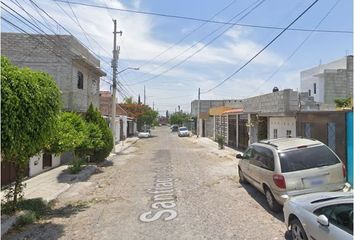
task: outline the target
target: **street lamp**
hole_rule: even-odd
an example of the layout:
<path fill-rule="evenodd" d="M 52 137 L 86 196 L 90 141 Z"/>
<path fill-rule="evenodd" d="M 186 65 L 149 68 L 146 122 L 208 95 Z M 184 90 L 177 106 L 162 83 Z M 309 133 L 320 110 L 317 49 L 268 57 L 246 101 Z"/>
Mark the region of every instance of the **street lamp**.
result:
<path fill-rule="evenodd" d="M 128 67 L 118 72 L 117 75 L 122 73 L 123 72 L 127 70 L 138 70 L 141 68 L 137 67 Z"/>
<path fill-rule="evenodd" d="M 114 141 L 114 145 L 116 144 L 115 137 L 115 127 L 116 103 L 116 94 L 115 89 L 116 91 L 115 81 L 113 85 L 112 103 L 112 112 L 111 121 L 112 133 Z M 139 68 L 137 67 L 128 67 L 116 73 L 116 76 L 129 69 L 132 70 L 139 70 Z M 115 147 L 114 146 L 113 151 L 115 151 Z M 113 78 L 115 77 L 114 75 Z"/>

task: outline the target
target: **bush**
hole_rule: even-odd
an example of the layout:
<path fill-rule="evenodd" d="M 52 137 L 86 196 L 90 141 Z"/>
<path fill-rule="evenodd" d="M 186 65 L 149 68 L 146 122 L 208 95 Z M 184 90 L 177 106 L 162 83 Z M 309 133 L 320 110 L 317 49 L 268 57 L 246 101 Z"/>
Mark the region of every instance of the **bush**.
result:
<path fill-rule="evenodd" d="M 29 224 L 30 224 L 36 221 L 37 217 L 36 219 L 36 214 L 32 211 L 25 211 L 24 213 L 17 218 L 16 222 L 16 226 L 20 226 L 19 227 Z"/>
<path fill-rule="evenodd" d="M 94 149 L 92 153 L 90 153 L 91 159 L 95 161 L 104 161 L 107 156 L 109 155 L 113 148 L 113 136 L 111 130 L 105 120 L 101 115 L 99 111 L 98 110 L 93 108 L 92 104 L 91 104 L 85 116 L 85 120 L 89 123 L 93 123 L 93 124 L 97 125 L 102 134 L 99 140 L 95 139 L 98 140 L 93 143 Z"/>
<path fill-rule="evenodd" d="M 216 138 L 216 140 L 219 146 L 219 149 L 224 149 L 224 137 L 220 135 L 217 135 Z"/>
<path fill-rule="evenodd" d="M 80 172 L 82 169 L 82 167 L 84 163 L 84 161 L 80 159 L 76 159 L 72 161 L 68 168 L 70 173 L 72 174 L 76 174 Z"/>
<path fill-rule="evenodd" d="M 16 207 L 19 210 L 30 211 L 34 213 L 36 218 L 38 219 L 46 213 L 49 209 L 49 207 L 47 203 L 41 198 L 36 198 L 32 199 L 27 199 L 17 202 Z M 1 204 L 1 213 L 9 215 L 13 213 L 13 207 L 12 209 L 13 203 L 14 202 L 7 202 Z"/>

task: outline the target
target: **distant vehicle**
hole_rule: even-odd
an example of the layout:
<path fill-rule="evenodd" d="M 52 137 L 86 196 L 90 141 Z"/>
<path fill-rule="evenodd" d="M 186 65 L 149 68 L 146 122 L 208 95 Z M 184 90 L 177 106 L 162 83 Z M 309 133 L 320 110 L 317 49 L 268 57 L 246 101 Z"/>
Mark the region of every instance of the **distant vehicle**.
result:
<path fill-rule="evenodd" d="M 147 138 L 151 137 L 151 133 L 150 130 L 146 130 L 146 131 L 139 132 L 138 135 L 139 138 Z"/>
<path fill-rule="evenodd" d="M 171 128 L 172 133 L 173 132 L 177 132 L 179 128 L 178 125 L 172 125 Z"/>
<path fill-rule="evenodd" d="M 291 198 L 284 203 L 284 218 L 287 229 L 290 227 L 290 232 L 294 240 L 302 239 L 303 240 L 311 239 L 326 240 L 328 239 L 353 240 L 353 192 L 323 192 L 308 194 Z"/>
<path fill-rule="evenodd" d="M 178 130 L 178 136 L 181 137 L 189 136 L 189 134 L 190 134 L 188 129 L 185 127 L 180 127 Z"/>
<path fill-rule="evenodd" d="M 344 188 L 346 172 L 344 165 L 335 153 L 328 147 L 324 144 L 316 140 L 300 138 L 284 138 L 280 139 L 266 140 L 250 145 L 243 155 L 239 154 L 236 157 L 241 159 L 238 166 L 239 177 L 242 184 L 248 182 L 253 185 L 260 191 L 265 194 L 268 205 L 275 212 L 280 211 L 286 199 L 290 196 L 302 195 L 307 193 L 342 190 Z"/>

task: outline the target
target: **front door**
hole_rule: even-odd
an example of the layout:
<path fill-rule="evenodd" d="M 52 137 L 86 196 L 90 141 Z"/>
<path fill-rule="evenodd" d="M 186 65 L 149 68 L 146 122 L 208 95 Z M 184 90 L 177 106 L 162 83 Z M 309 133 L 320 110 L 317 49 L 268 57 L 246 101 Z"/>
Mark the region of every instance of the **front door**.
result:
<path fill-rule="evenodd" d="M 44 153 L 43 156 L 43 169 L 52 167 L 52 155 L 47 153 Z"/>

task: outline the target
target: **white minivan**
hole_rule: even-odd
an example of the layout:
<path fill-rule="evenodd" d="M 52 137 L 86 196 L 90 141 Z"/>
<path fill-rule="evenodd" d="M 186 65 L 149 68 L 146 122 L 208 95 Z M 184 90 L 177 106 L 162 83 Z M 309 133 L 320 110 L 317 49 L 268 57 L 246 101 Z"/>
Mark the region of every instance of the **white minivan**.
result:
<path fill-rule="evenodd" d="M 242 183 L 249 182 L 265 195 L 268 204 L 272 211 L 280 211 L 284 203 L 288 197 L 315 192 L 343 190 L 345 183 L 346 171 L 344 165 L 335 153 L 331 149 L 321 142 L 316 140 L 300 138 L 280 138 L 282 139 L 265 140 L 258 143 L 254 143 L 250 145 L 243 155 L 239 154 L 235 157 L 240 158 L 238 169 L 240 181 Z"/>

